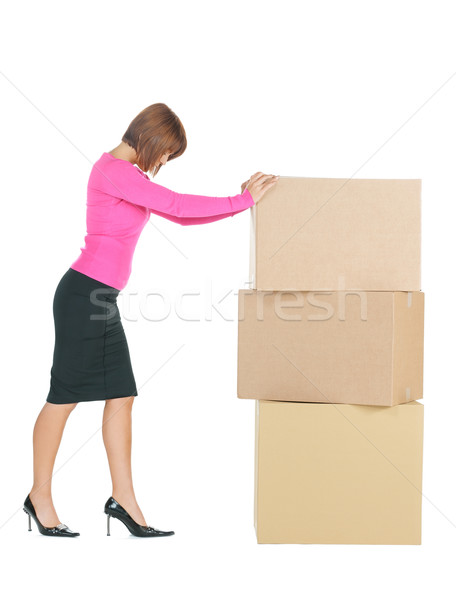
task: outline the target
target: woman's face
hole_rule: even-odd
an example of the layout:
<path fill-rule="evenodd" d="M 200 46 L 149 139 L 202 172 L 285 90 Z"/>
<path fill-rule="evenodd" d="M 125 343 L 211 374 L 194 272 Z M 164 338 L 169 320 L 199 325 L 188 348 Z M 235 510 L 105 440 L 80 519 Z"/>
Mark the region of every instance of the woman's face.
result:
<path fill-rule="evenodd" d="M 168 159 L 171 154 L 171 152 L 166 152 L 168 153 L 163 154 L 158 163 L 156 163 L 152 171 L 152 176 L 155 177 L 159 164 L 164 165 L 165 165 Z"/>
<path fill-rule="evenodd" d="M 171 152 L 170 152 L 163 154 L 159 162 L 163 165 L 165 165 L 168 159 L 171 154 Z M 155 165 L 158 166 L 158 165 L 159 164 Z"/>

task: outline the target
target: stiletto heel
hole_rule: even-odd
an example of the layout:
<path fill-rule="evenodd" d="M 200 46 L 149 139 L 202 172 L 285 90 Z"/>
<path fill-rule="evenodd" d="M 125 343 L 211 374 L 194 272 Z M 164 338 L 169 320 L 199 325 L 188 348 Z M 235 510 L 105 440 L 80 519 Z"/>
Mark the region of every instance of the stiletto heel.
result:
<path fill-rule="evenodd" d="M 40 533 L 44 535 L 52 536 L 57 537 L 71 537 L 80 536 L 79 532 L 75 532 L 68 528 L 68 526 L 60 522 L 56 527 L 46 527 L 42 525 L 38 518 L 34 507 L 28 494 L 25 500 L 23 510 L 28 514 L 28 519 L 29 531 L 31 531 L 31 516 L 34 519 L 38 527 Z"/>
<path fill-rule="evenodd" d="M 110 517 L 113 517 L 119 520 L 125 525 L 132 535 L 140 537 L 160 537 L 173 535 L 175 531 L 162 531 L 149 526 L 145 526 L 138 524 L 120 504 L 111 496 L 106 502 L 104 507 L 104 511 L 108 518 L 107 525 L 107 535 L 110 535 Z"/>
<path fill-rule="evenodd" d="M 107 536 L 110 536 L 110 516 L 111 515 L 107 514 Z"/>
<path fill-rule="evenodd" d="M 23 509 L 26 514 L 27 514 L 28 518 L 28 531 L 32 531 L 31 526 L 31 518 L 30 514 L 27 513 L 28 512 L 24 510 L 26 509 Z"/>

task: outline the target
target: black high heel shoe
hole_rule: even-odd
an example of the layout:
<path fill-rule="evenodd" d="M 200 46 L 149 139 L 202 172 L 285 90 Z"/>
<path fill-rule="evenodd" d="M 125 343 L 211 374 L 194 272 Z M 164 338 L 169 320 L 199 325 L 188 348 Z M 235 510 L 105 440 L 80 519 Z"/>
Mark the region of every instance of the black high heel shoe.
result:
<path fill-rule="evenodd" d="M 140 537 L 159 537 L 173 535 L 175 531 L 162 531 L 151 527 L 138 524 L 120 504 L 111 496 L 105 504 L 104 511 L 107 515 L 107 535 L 110 536 L 110 518 L 111 516 L 118 519 L 127 527 L 131 534 Z"/>
<path fill-rule="evenodd" d="M 28 494 L 24 502 L 23 510 L 28 516 L 28 531 L 31 531 L 31 516 L 35 521 L 41 534 L 50 536 L 59 537 L 73 537 L 81 535 L 79 532 L 75 532 L 68 528 L 68 526 L 62 523 L 61 523 L 54 527 L 46 527 L 42 525 L 37 516 L 34 507 Z"/>

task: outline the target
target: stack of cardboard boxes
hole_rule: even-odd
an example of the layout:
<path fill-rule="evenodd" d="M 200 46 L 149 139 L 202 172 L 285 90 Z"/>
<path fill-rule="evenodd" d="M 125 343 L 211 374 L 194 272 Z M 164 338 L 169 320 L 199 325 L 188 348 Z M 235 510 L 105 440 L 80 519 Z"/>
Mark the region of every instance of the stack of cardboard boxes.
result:
<path fill-rule="evenodd" d="M 421 544 L 423 430 L 423 405 L 416 401 L 423 396 L 424 293 L 420 290 L 421 252 L 421 180 L 330 179 L 282 177 L 251 210 L 250 288 L 239 290 L 238 357 L 238 398 L 255 399 L 255 451 L 254 524 L 258 543 Z"/>

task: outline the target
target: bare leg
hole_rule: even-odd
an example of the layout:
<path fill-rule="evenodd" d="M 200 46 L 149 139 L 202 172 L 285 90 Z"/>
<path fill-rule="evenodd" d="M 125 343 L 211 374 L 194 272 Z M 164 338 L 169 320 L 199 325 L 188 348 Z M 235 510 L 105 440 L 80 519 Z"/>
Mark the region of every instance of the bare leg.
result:
<path fill-rule="evenodd" d="M 33 485 L 29 494 L 39 520 L 46 527 L 53 527 L 60 523 L 59 519 L 53 504 L 51 492 L 52 474 L 56 456 L 61 440 L 66 422 L 71 411 L 76 407 L 77 403 L 59 405 L 46 402 L 39 414 L 36 421 L 33 432 Z"/>
<path fill-rule="evenodd" d="M 132 408 L 134 396 L 119 398 L 106 400 L 103 415 L 102 433 L 109 464 L 112 482 L 112 496 L 131 516 L 139 525 L 147 525 L 136 499 L 133 487 L 131 463 L 132 428 Z"/>

